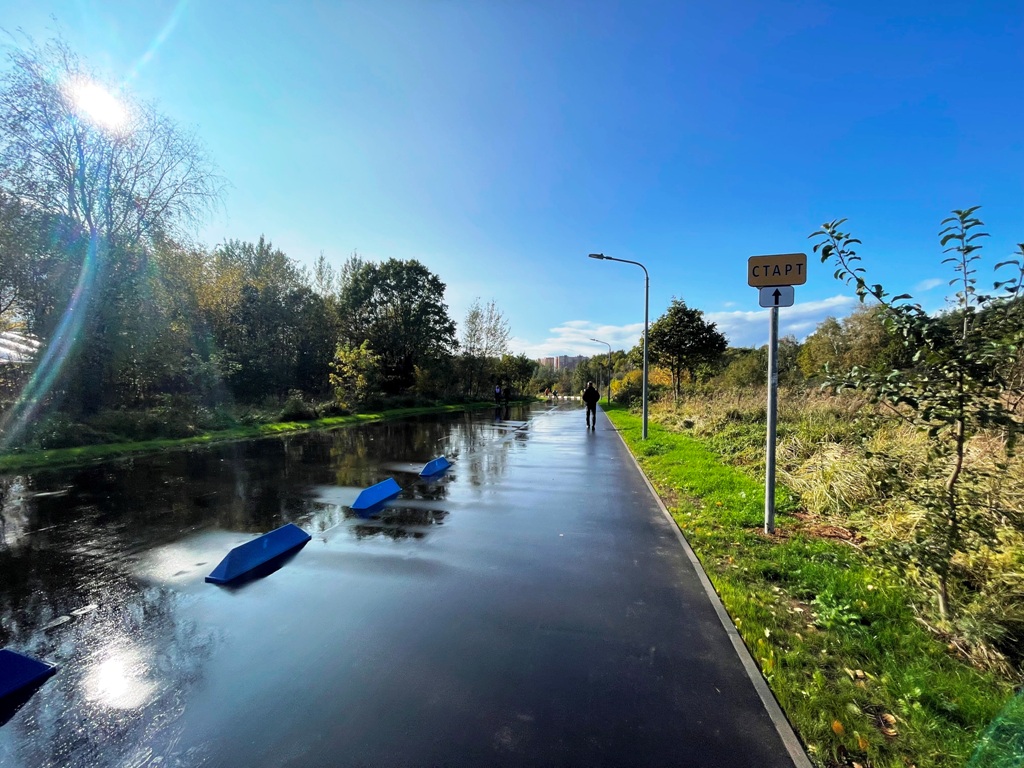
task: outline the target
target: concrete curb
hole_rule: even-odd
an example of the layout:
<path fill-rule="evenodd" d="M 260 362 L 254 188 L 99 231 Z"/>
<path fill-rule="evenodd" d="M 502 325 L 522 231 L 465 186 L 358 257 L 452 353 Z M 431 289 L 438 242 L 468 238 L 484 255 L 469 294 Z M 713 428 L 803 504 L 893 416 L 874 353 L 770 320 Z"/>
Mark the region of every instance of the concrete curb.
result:
<path fill-rule="evenodd" d="M 618 429 L 614 429 L 616 434 L 622 442 L 624 448 L 643 479 L 662 513 L 670 524 L 686 555 L 693 566 L 704 589 L 745 670 L 796 768 L 814 768 L 793 729 L 749 652 L 700 562 L 674 519 L 662 501 L 659 495 L 626 443 Z"/>

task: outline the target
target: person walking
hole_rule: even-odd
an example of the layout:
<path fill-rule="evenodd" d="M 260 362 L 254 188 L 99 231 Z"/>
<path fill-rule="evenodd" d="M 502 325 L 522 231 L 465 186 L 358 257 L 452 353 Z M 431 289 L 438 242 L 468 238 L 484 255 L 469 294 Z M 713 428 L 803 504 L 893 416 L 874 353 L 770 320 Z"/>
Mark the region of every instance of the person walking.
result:
<path fill-rule="evenodd" d="M 592 430 L 596 430 L 596 406 L 600 399 L 600 393 L 594 385 L 592 381 L 588 381 L 585 389 L 582 395 L 582 398 L 586 406 L 586 423 L 588 428 Z"/>

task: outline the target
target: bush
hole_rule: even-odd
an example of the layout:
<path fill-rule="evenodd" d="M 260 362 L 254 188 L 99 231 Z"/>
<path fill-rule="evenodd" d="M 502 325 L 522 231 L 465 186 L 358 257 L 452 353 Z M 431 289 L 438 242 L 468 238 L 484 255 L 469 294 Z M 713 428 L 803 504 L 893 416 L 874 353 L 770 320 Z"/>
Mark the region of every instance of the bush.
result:
<path fill-rule="evenodd" d="M 316 409 L 312 404 L 306 402 L 300 397 L 293 394 L 285 403 L 278 416 L 278 420 L 283 422 L 298 421 L 309 421 L 314 420 L 318 417 Z"/>

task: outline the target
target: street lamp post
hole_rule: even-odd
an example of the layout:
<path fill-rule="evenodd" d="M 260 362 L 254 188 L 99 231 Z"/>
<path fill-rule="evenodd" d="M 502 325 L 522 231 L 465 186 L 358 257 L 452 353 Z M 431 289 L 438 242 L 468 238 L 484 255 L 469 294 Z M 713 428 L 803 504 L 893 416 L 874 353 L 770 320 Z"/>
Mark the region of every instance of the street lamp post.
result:
<path fill-rule="evenodd" d="M 591 253 L 588 258 L 614 261 L 639 266 L 645 272 L 645 310 L 643 360 L 642 428 L 642 439 L 646 440 L 648 436 L 648 342 L 649 306 L 649 274 L 645 266 L 639 262 L 610 257 L 603 254 Z"/>
<path fill-rule="evenodd" d="M 598 343 L 605 344 L 608 348 L 608 370 L 609 380 L 606 395 L 606 402 L 610 405 L 610 387 L 612 375 L 611 346 L 608 342 L 600 340 L 592 337 L 590 340 Z"/>

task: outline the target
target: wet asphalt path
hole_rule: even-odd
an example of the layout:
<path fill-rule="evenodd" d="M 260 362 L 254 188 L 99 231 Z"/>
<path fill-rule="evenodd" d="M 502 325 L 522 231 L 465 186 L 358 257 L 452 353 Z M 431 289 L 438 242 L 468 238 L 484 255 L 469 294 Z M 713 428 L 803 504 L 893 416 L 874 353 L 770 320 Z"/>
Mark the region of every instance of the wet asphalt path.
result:
<path fill-rule="evenodd" d="M 527 450 L 513 458 L 501 479 L 480 489 L 473 515 L 462 515 L 415 554 L 344 562 L 311 545 L 289 568 L 238 594 L 240 602 L 262 600 L 264 628 L 252 622 L 252 611 L 241 605 L 238 620 L 249 626 L 234 669 L 217 668 L 222 679 L 207 681 L 210 693 L 236 686 L 233 696 L 246 704 L 225 712 L 214 695 L 197 697 L 186 713 L 184 733 L 210 745 L 217 765 L 516 766 L 791 766 L 773 728 L 677 540 L 603 413 L 598 432 L 584 431 L 582 410 L 561 410 L 531 420 Z M 314 600 L 306 589 L 294 600 L 289 597 L 291 578 L 307 567 L 323 572 Z M 245 672 L 253 664 L 278 672 L 249 678 Z M 316 736 L 309 738 L 308 722 L 317 723 Z"/>
<path fill-rule="evenodd" d="M 83 658 L 80 680 L 72 662 L 9 725 L 0 727 L 0 752 L 18 765 L 314 766 L 793 766 L 674 531 L 603 413 L 596 432 L 585 431 L 582 408 L 534 409 L 526 426 L 492 427 L 459 458 L 436 502 L 427 487 L 408 493 L 403 525 L 388 536 L 374 535 L 374 520 L 356 537 L 351 519 L 320 519 L 313 541 L 278 572 L 233 591 L 202 583 L 202 576 L 239 537 L 222 530 L 186 536 L 143 553 L 133 568 L 142 591 L 101 648 L 92 649 L 85 627 L 67 658 Z"/>

